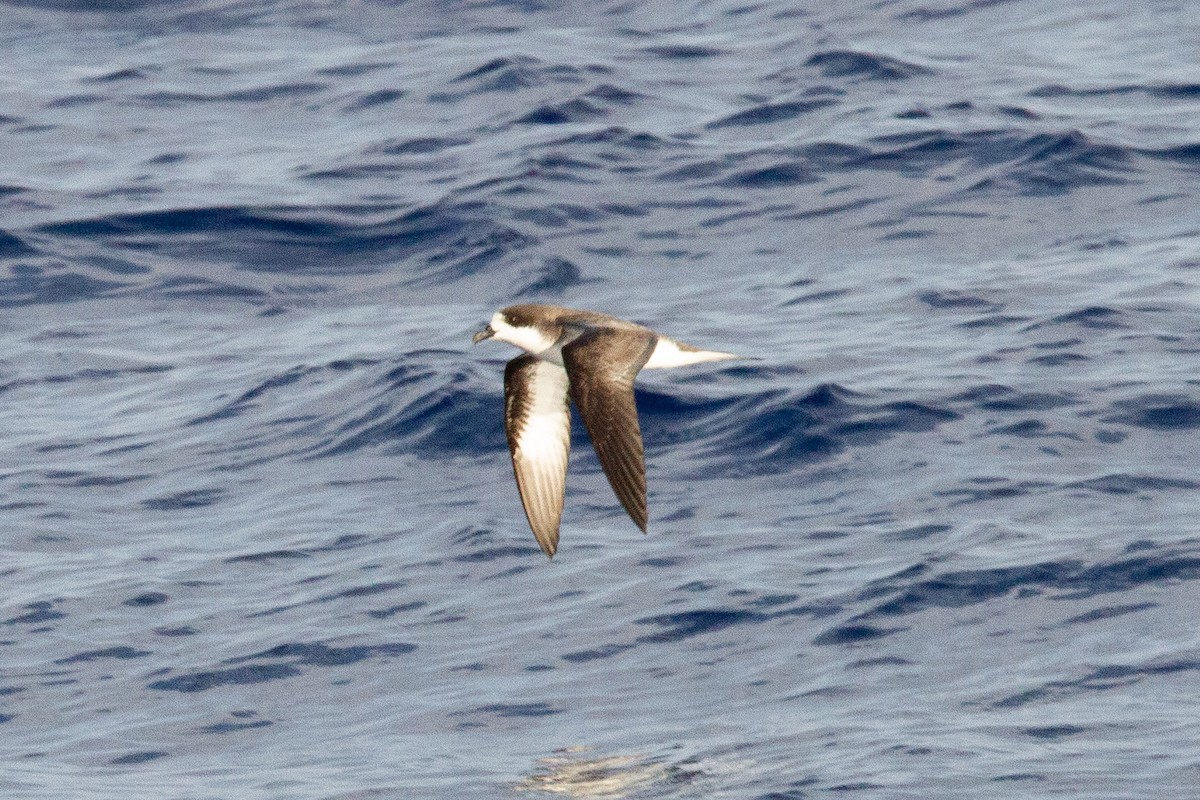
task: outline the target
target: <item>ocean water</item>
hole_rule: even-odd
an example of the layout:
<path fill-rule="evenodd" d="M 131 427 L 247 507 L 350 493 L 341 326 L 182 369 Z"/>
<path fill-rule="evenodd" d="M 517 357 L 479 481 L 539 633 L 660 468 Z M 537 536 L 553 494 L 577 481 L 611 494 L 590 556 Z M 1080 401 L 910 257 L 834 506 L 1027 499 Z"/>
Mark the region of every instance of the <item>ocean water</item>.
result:
<path fill-rule="evenodd" d="M 1200 787 L 1200 109 L 1194 4 L 959 0 L 868 2 L 322 2 L 6 2 L 0 6 L 0 588 L 0 795 L 6 798 L 751 798 L 1194 797 Z M 469 341 L 498 306 L 545 301 L 633 318 L 686 341 L 759 359 L 641 375 L 638 392 L 651 488 L 649 535 L 638 533 L 611 494 L 581 428 L 576 431 L 559 555 L 547 561 L 528 530 L 513 483 L 501 422 L 504 345 Z"/>

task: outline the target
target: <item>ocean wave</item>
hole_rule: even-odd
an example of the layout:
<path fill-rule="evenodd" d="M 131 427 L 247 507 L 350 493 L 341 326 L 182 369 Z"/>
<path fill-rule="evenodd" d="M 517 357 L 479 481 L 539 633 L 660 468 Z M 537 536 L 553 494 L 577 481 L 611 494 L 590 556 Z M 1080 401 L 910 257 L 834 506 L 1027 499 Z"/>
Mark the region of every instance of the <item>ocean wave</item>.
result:
<path fill-rule="evenodd" d="M 339 667 L 374 658 L 388 659 L 413 652 L 417 646 L 409 643 L 395 643 L 334 647 L 322 642 L 296 642 L 280 645 L 253 655 L 226 659 L 222 664 L 238 666 L 188 672 L 170 678 L 160 678 L 150 683 L 147 688 L 154 690 L 196 693 L 231 684 L 245 685 L 296 677 L 303 674 L 303 667 Z M 245 664 L 248 660 L 259 663 Z"/>
<path fill-rule="evenodd" d="M 502 422 L 503 401 L 495 376 L 489 381 L 483 376 L 490 366 L 464 364 L 460 353 L 420 351 L 403 356 L 395 367 L 374 360 L 292 368 L 259 383 L 219 408 L 191 420 L 191 426 L 218 424 L 252 413 L 256 429 L 277 428 L 271 438 L 286 440 L 290 430 L 305 429 L 307 444 L 294 444 L 285 451 L 318 458 L 343 457 L 363 449 L 416 453 L 434 459 L 466 456 L 496 458 L 507 451 Z M 854 447 L 877 445 L 897 435 L 925 433 L 960 417 L 960 413 L 940 405 L 909 400 L 875 400 L 832 383 L 805 390 L 769 389 L 733 395 L 731 384 L 718 376 L 719 393 L 673 392 L 642 386 L 636 394 L 649 460 L 675 450 L 687 460 L 689 471 L 702 477 L 776 474 L 804 468 Z M 580 425 L 575 424 L 573 461 L 578 469 L 595 470 L 597 466 Z M 327 388 L 323 378 L 331 371 L 356 374 L 350 395 L 343 382 Z M 739 373 L 758 381 L 777 372 L 769 368 L 744 367 Z M 342 396 L 333 412 L 323 395 L 336 389 Z M 192 502 L 191 495 L 152 501 L 163 504 Z M 282 427 L 273 424 L 277 407 L 287 411 Z M 257 436 L 246 445 L 261 448 L 264 442 Z M 226 446 L 240 449 L 236 436 Z"/>
<path fill-rule="evenodd" d="M 919 76 L 935 74 L 931 69 L 896 58 L 874 53 L 846 50 L 831 50 L 814 54 L 807 60 L 806 66 L 818 68 L 825 77 L 851 77 L 875 80 L 897 81 L 910 79 Z"/>
<path fill-rule="evenodd" d="M 106 295 L 134 284 L 143 290 L 190 296 L 221 293 L 237 296 L 254 296 L 255 289 L 238 285 L 234 272 L 227 281 L 214 281 L 202 274 L 178 273 L 188 267 L 167 259 L 203 252 L 205 261 L 232 265 L 237 270 L 313 277 L 389 273 L 400 283 L 415 286 L 446 284 L 481 271 L 512 252 L 531 246 L 535 239 L 490 217 L 482 204 L 471 203 L 435 204 L 406 211 L 386 207 L 350 208 L 223 207 L 182 209 L 116 215 L 43 225 L 35 230 L 38 237 L 80 241 L 124 254 L 136 253 L 143 263 L 105 272 L 126 275 L 144 272 L 135 283 L 103 280 L 76 273 L 49 275 L 40 270 L 19 271 L 6 281 L 10 303 L 51 302 Z"/>
<path fill-rule="evenodd" d="M 1200 580 L 1200 558 L 1192 551 L 1169 548 L 1156 548 L 1150 553 L 1127 553 L 1109 560 L 1090 564 L 1074 559 L 970 570 L 938 570 L 933 562 L 916 564 L 890 577 L 872 583 L 861 591 L 859 599 L 873 603 L 871 608 L 821 633 L 813 643 L 828 645 L 848 645 L 902 631 L 905 627 L 885 627 L 880 624 L 935 609 L 955 609 L 983 604 L 1000 597 L 1031 598 L 1046 594 L 1059 599 L 1080 599 L 1134 590 L 1145 584 L 1159 584 L 1165 580 Z M 1153 608 L 1155 604 L 1139 604 L 1119 612 L 1110 610 L 1066 620 L 1063 625 L 1109 618 Z"/>

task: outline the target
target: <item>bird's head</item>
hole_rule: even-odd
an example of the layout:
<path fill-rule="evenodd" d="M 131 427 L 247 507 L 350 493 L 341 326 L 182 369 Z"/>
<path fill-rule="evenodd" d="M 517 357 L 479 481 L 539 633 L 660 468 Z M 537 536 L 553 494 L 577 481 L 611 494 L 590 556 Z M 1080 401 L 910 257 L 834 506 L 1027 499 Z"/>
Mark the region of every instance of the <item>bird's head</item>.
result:
<path fill-rule="evenodd" d="M 547 330 L 545 325 L 539 324 L 539 318 L 530 312 L 537 307 L 531 306 L 514 306 L 496 312 L 488 325 L 474 334 L 472 340 L 476 344 L 486 339 L 492 338 L 512 344 L 531 353 L 540 353 L 553 345 L 558 336 Z"/>

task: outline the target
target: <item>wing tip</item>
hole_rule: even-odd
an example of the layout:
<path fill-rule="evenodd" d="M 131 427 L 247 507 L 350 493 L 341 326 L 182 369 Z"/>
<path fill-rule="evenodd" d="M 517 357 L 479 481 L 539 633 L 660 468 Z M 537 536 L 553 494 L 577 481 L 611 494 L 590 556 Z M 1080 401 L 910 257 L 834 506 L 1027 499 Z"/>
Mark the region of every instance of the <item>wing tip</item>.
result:
<path fill-rule="evenodd" d="M 558 531 L 556 530 L 551 534 L 541 534 L 534 530 L 535 537 L 541 549 L 546 555 L 552 561 L 557 550 L 558 538 Z"/>

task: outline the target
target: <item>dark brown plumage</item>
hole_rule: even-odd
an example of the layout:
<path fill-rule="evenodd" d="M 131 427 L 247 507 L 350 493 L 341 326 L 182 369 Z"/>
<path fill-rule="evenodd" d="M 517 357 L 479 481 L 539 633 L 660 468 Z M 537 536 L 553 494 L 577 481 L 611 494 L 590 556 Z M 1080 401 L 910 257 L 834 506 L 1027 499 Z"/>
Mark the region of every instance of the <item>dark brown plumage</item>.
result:
<path fill-rule="evenodd" d="M 643 444 L 634 396 L 634 379 L 653 352 L 657 339 L 650 330 L 640 337 L 597 328 L 586 332 L 562 348 L 562 357 L 568 375 L 579 376 L 569 382 L 569 392 L 579 411 L 595 450 L 610 484 L 626 511 L 642 531 L 646 533 L 648 518 Z"/>

